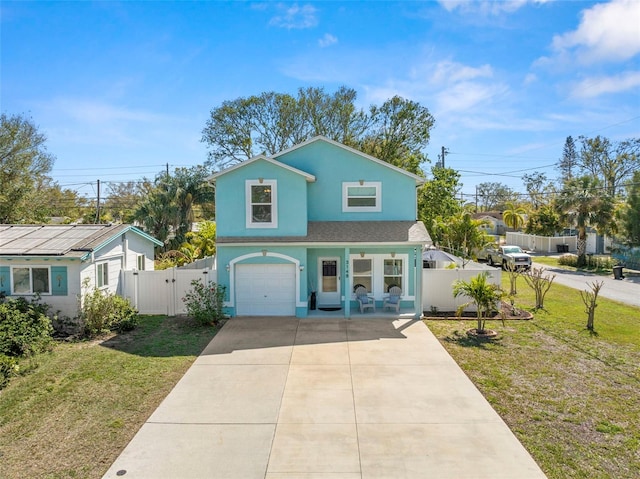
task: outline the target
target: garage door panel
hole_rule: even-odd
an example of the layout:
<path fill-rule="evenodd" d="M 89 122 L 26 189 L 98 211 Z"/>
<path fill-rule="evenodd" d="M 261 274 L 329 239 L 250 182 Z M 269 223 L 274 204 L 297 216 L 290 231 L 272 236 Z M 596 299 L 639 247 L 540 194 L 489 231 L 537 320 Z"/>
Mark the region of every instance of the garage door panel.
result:
<path fill-rule="evenodd" d="M 296 302 L 295 291 L 295 264 L 242 264 L 236 266 L 235 292 L 236 296 L 236 314 L 240 316 L 251 315 L 263 315 L 284 316 L 295 315 L 295 306 Z"/>

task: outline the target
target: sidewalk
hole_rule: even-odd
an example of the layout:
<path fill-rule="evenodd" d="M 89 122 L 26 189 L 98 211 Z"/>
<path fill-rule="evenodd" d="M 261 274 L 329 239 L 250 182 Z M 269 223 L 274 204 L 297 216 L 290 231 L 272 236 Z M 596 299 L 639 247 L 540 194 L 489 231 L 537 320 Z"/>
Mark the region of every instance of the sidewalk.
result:
<path fill-rule="evenodd" d="M 408 478 L 541 479 L 545 477 L 526 450 L 423 323 L 415 320 L 351 319 L 242 318 L 229 320 L 106 473 L 104 478 L 138 478 L 339 479 Z"/>

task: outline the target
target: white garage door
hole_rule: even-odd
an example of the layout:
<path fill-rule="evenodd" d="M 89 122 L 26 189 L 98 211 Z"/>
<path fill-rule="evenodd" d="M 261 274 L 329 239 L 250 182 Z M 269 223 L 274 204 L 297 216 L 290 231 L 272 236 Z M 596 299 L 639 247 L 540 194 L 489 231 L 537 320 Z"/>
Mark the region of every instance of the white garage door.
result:
<path fill-rule="evenodd" d="M 295 264 L 238 264 L 236 268 L 235 290 L 236 298 L 236 315 L 241 316 L 295 316 L 295 306 L 296 302 L 295 293 Z"/>

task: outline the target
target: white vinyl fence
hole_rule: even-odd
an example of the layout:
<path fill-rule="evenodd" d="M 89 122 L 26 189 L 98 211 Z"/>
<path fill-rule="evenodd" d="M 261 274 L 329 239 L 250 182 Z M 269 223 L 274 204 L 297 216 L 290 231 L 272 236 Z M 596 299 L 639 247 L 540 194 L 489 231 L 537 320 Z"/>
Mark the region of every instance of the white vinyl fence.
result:
<path fill-rule="evenodd" d="M 215 282 L 217 278 L 216 270 L 207 269 L 185 269 L 171 268 L 171 269 L 152 271 L 122 271 L 122 295 L 129 299 L 136 309 L 142 314 L 161 314 L 172 316 L 186 313 L 186 309 L 182 299 L 191 288 L 191 281 L 201 279 L 206 282 Z"/>
<path fill-rule="evenodd" d="M 525 250 L 537 252 L 555 253 L 563 251 L 558 251 L 558 245 L 566 245 L 566 252 L 577 252 L 577 236 L 554 236 L 554 237 L 534 235 L 516 232 L 506 232 L 506 244 L 518 246 Z"/>
<path fill-rule="evenodd" d="M 500 269 L 473 262 L 466 265 L 464 269 L 460 268 L 456 269 L 424 269 L 422 287 L 423 292 L 422 297 L 423 311 L 428 314 L 432 309 L 437 309 L 437 311 L 456 311 L 459 306 L 470 301 L 470 298 L 463 296 L 456 298 L 453 295 L 453 283 L 457 280 L 469 281 L 472 277 L 476 276 L 483 271 L 489 271 L 490 275 L 488 281 L 493 284 L 501 285 L 501 276 L 502 272 Z M 464 311 L 476 311 L 475 306 L 468 306 Z"/>

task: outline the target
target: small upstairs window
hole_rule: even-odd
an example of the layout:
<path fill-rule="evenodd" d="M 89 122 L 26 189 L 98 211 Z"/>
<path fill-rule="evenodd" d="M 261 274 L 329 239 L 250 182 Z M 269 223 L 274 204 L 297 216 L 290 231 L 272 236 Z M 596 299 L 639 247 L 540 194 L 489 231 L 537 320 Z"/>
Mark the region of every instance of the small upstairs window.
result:
<path fill-rule="evenodd" d="M 347 182 L 343 183 L 343 197 L 342 208 L 343 212 L 381 212 L 381 182 Z"/>
<path fill-rule="evenodd" d="M 246 228 L 273 228 L 277 227 L 277 182 L 274 180 L 246 180 L 246 204 L 247 208 L 246 215 Z"/>

